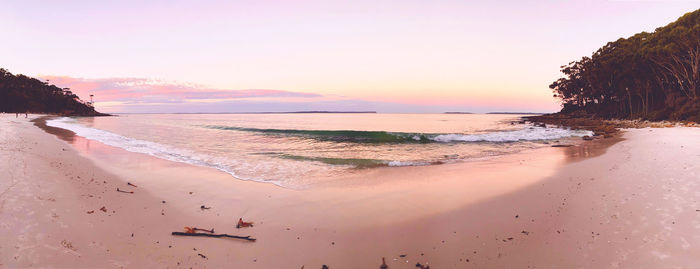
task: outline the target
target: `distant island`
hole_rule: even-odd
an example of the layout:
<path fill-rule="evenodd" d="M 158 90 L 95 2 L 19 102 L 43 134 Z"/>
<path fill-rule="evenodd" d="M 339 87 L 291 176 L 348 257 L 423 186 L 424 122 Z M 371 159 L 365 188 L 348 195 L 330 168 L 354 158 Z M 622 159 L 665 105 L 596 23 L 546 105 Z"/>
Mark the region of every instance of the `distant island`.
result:
<path fill-rule="evenodd" d="M 639 119 L 656 121 L 663 120 L 680 120 L 700 122 L 700 9 L 684 15 L 675 21 L 650 33 L 643 32 L 608 43 L 589 57 L 584 57 L 561 67 L 561 72 L 565 75 L 548 86 L 554 91 L 554 97 L 561 99 L 564 108 L 558 113 L 561 117 L 567 115 L 580 118 L 584 117 L 606 119 Z"/>
<path fill-rule="evenodd" d="M 335 113 L 340 114 L 376 114 L 376 111 L 293 111 L 289 112 L 187 112 L 173 113 L 176 114 L 307 114 L 305 113 L 314 114 L 320 114 L 324 113 L 333 114 Z M 141 114 L 163 114 L 161 113 L 138 113 Z M 130 114 L 128 113 L 118 113 L 121 114 Z"/>
<path fill-rule="evenodd" d="M 54 114 L 72 116 L 108 116 L 108 114 L 97 112 L 94 108 L 91 103 L 80 100 L 78 96 L 72 93 L 69 88 L 61 88 L 33 78 L 20 74 L 14 75 L 5 69 L 0 68 L 0 112 L 13 113 L 31 113 Z"/>
<path fill-rule="evenodd" d="M 546 113 L 528 112 L 489 112 L 485 114 L 497 114 L 514 115 L 542 115 Z"/>
<path fill-rule="evenodd" d="M 364 114 L 368 113 L 371 114 L 375 114 L 378 112 L 374 111 L 297 111 L 293 112 L 267 112 L 270 113 L 279 113 L 283 114 L 302 113 L 300 114 L 307 113 L 328 113 L 355 114 Z"/>

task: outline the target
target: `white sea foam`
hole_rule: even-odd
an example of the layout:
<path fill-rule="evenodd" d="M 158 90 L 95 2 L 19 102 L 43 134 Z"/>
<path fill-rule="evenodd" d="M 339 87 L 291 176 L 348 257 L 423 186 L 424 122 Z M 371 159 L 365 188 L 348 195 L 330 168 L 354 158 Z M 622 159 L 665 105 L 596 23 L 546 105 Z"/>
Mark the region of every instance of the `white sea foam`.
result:
<path fill-rule="evenodd" d="M 306 171 L 316 171 L 322 174 L 335 164 L 309 166 L 289 160 L 259 158 L 252 160 L 244 155 L 239 156 L 221 155 L 212 155 L 194 150 L 185 149 L 174 146 L 124 136 L 111 132 L 79 124 L 75 119 L 63 117 L 47 121 L 48 126 L 66 129 L 74 132 L 78 135 L 111 146 L 121 148 L 128 151 L 145 154 L 167 160 L 218 169 L 240 179 L 271 183 L 278 185 L 286 185 L 289 178 L 295 178 L 296 173 L 302 174 Z M 520 130 L 506 131 L 500 131 L 476 134 L 436 134 L 416 135 L 410 138 L 423 142 L 425 139 L 436 142 L 435 144 L 444 143 L 466 144 L 473 142 L 505 143 L 523 141 L 559 139 L 569 137 L 579 137 L 594 134 L 590 131 L 556 128 L 526 127 Z M 471 159 L 487 154 L 487 152 L 460 152 L 475 157 L 459 158 L 459 154 L 445 155 L 446 160 L 439 158 L 434 158 L 426 160 L 419 156 L 413 161 L 399 161 L 395 159 L 391 161 L 392 156 L 387 156 L 387 161 L 377 160 L 383 164 L 394 167 L 403 166 L 421 166 Z M 388 143 L 383 143 L 375 145 L 384 149 L 393 149 L 398 144 Z M 418 143 L 408 146 L 410 150 L 423 150 L 423 144 Z M 350 159 L 358 158 L 354 156 L 346 156 Z M 361 148 L 369 145 L 361 144 Z M 517 144 L 512 146 L 517 149 Z M 402 143 L 401 147 L 407 146 Z"/>
<path fill-rule="evenodd" d="M 429 138 L 434 141 L 447 143 L 448 142 L 509 142 L 526 141 L 545 140 L 558 139 L 570 137 L 575 137 L 592 136 L 593 132 L 585 130 L 573 130 L 561 128 L 528 127 L 527 127 L 523 129 L 511 131 L 505 131 L 477 134 L 443 134 L 434 136 Z"/>
<path fill-rule="evenodd" d="M 429 162 L 420 162 L 402 161 L 391 161 L 387 163 L 387 165 L 393 167 L 412 166 L 424 166 L 431 165 L 431 163 Z"/>
<path fill-rule="evenodd" d="M 217 161 L 213 158 L 187 150 L 182 149 L 149 141 L 141 140 L 127 137 L 107 131 L 81 125 L 73 119 L 66 117 L 46 121 L 48 126 L 60 128 L 72 131 L 77 135 L 88 139 L 97 141 L 110 146 L 121 148 L 128 151 L 145 154 L 167 160 L 201 166 L 211 167 L 227 173 L 237 178 L 245 180 L 262 181 L 277 184 L 279 182 L 242 177 L 237 174 L 227 166 Z"/>

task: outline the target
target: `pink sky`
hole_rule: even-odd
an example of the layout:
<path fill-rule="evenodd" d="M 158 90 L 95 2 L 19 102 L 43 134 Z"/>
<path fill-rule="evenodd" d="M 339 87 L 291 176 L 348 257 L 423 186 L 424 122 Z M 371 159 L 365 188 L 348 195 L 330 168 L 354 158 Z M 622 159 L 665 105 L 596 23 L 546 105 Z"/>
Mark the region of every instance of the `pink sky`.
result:
<path fill-rule="evenodd" d="M 506 111 L 527 111 L 550 112 L 560 108 L 547 86 L 559 76 L 559 66 L 589 54 L 607 42 L 642 31 L 652 31 L 699 7 L 696 1 L 366 1 L 164 1 L 30 1 L 5 2 L 0 10 L 0 57 L 2 66 L 12 72 L 45 78 L 62 87 L 70 87 L 84 99 L 95 93 L 97 109 L 107 112 L 213 112 L 315 110 L 376 110 L 381 112 Z"/>

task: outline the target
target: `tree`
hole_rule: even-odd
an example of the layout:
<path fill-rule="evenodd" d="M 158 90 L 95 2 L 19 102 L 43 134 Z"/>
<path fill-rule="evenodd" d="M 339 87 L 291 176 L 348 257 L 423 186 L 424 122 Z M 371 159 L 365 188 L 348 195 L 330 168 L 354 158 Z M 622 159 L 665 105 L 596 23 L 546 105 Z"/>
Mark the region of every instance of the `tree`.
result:
<path fill-rule="evenodd" d="M 26 112 L 90 116 L 107 115 L 98 112 L 91 106 L 87 105 L 83 102 L 73 93 L 67 88 L 60 88 L 42 81 L 22 75 L 14 75 L 5 69 L 0 68 L 0 111 L 13 113 L 18 112 L 22 113 Z"/>
<path fill-rule="evenodd" d="M 700 9 L 686 14 L 667 26 L 658 28 L 652 33 L 643 32 L 608 43 L 593 53 L 591 57 L 585 57 L 560 68 L 564 76 L 550 85 L 555 97 L 560 98 L 563 106 L 562 113 L 583 112 L 594 116 L 608 118 L 639 118 L 656 120 L 663 119 L 691 120 L 700 121 Z"/>

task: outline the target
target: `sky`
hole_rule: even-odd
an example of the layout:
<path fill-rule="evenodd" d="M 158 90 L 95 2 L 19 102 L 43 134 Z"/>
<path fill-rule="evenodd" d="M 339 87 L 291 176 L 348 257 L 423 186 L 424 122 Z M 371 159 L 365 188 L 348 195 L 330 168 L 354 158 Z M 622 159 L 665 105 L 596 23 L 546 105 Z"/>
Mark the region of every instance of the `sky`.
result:
<path fill-rule="evenodd" d="M 523 1 L 359 1 L 176 1 L 12 1 L 0 0 L 0 67 L 10 71 L 44 79 L 61 87 L 68 87 L 86 101 L 92 93 L 98 112 L 255 112 L 324 110 L 333 111 L 374 111 L 390 113 L 437 113 L 449 111 L 480 112 L 506 111 L 553 112 L 561 108 L 547 85 L 560 77 L 559 66 L 589 55 L 605 43 L 643 31 L 653 31 L 700 7 L 700 1 L 571 1 L 559 0 Z"/>

